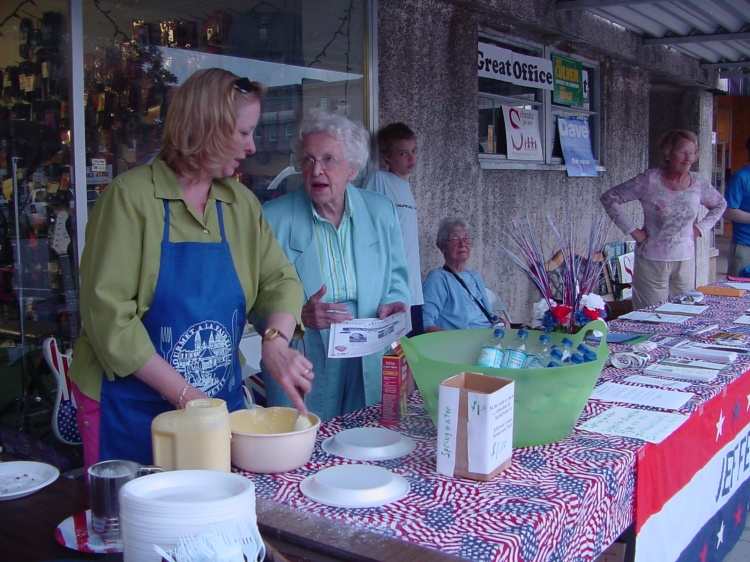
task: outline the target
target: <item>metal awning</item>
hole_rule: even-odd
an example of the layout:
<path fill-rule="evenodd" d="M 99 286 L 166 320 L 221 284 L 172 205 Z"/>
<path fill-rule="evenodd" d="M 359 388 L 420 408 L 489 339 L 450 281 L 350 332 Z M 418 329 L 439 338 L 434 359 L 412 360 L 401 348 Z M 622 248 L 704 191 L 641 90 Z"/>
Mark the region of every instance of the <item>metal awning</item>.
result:
<path fill-rule="evenodd" d="M 642 36 L 644 45 L 666 45 L 700 60 L 704 66 L 719 70 L 723 76 L 735 75 L 750 71 L 750 0 L 558 0 L 555 8 L 559 10 L 587 10 Z"/>

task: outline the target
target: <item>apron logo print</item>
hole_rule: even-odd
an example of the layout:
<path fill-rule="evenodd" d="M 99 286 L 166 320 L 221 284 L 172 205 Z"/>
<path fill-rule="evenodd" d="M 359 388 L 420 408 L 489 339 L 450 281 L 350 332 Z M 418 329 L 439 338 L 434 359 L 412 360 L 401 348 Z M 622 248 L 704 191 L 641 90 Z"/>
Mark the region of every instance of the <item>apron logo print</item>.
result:
<path fill-rule="evenodd" d="M 171 364 L 185 379 L 189 384 L 211 396 L 217 395 L 227 378 L 228 371 L 232 368 L 232 339 L 228 331 L 221 323 L 214 321 L 205 321 L 194 324 L 184 332 L 176 342 L 171 357 Z"/>

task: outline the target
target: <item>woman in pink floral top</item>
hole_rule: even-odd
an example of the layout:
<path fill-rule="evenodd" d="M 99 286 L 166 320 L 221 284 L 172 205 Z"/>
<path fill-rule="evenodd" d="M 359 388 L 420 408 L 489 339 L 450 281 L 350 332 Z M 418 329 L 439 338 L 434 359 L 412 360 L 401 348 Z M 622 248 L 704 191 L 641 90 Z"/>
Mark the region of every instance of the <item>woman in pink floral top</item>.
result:
<path fill-rule="evenodd" d="M 635 261 L 633 275 L 633 308 L 642 308 L 664 302 L 671 296 L 683 293 L 695 287 L 695 239 L 707 235 L 721 216 L 726 206 L 724 198 L 707 180 L 689 170 L 697 158 L 698 146 L 696 134 L 685 130 L 671 130 L 662 137 L 659 147 L 665 161 L 660 168 L 650 169 L 627 181 L 610 189 L 601 196 L 601 201 L 607 213 L 621 230 L 636 240 Z M 623 204 L 638 200 L 643 208 L 643 226 L 636 228 Z M 710 211 L 702 218 L 698 218 L 702 205 Z"/>

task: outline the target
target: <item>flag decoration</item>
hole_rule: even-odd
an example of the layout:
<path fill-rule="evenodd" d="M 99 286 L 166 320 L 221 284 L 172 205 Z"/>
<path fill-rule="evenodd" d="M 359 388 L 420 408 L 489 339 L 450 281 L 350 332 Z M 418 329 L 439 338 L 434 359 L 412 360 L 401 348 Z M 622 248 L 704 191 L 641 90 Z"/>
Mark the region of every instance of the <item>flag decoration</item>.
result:
<path fill-rule="evenodd" d="M 267 475 L 239 472 L 254 481 L 258 500 L 275 502 L 304 513 L 318 515 L 335 526 L 348 525 L 365 532 L 458 556 L 467 560 L 525 562 L 593 560 L 632 524 L 636 531 L 635 550 L 636 562 L 718 562 L 737 543 L 745 524 L 750 498 L 750 358 L 742 358 L 722 371 L 713 382 L 692 385 L 687 390 L 695 396 L 678 411 L 691 417 L 661 444 L 648 444 L 638 439 L 597 434 L 575 429 L 569 437 L 553 444 L 514 449 L 511 466 L 487 483 L 442 476 L 435 471 L 436 437 L 434 426 L 424 411 L 418 393 L 410 396 L 409 413 L 395 429 L 417 440 L 416 450 L 406 457 L 375 463 L 409 479 L 411 490 L 404 499 L 375 509 L 350 509 L 330 507 L 310 501 L 300 492 L 300 481 L 322 469 L 352 461 L 324 453 L 319 442 L 349 427 L 378 426 L 379 408 L 375 405 L 321 424 L 315 451 L 308 465 L 287 473 Z M 730 299 L 707 296 L 703 304 L 709 305 L 709 310 L 679 326 L 613 321 L 613 330 L 680 334 L 697 325 L 715 323 L 726 327 L 750 305 L 750 298 Z M 640 369 L 605 368 L 599 381 L 623 383 Z M 613 403 L 590 399 L 577 425 L 607 410 Z M 648 352 L 652 360 L 664 357 L 668 352 L 662 348 Z M 627 344 L 611 344 L 613 351 L 628 349 Z"/>
<path fill-rule="evenodd" d="M 514 220 L 508 234 L 517 249 L 516 253 L 505 247 L 501 248 L 520 269 L 524 271 L 540 293 L 548 308 L 542 322 L 546 328 L 573 332 L 593 319 L 605 317 L 605 303 L 590 299 L 598 287 L 605 263 L 601 252 L 604 247 L 609 226 L 609 220 L 604 215 L 593 218 L 587 238 L 580 240 L 574 225 L 558 226 L 548 215 L 547 220 L 558 249 L 553 258 L 547 259 L 541 239 L 532 226 L 528 216 L 523 220 Z M 561 273 L 560 299 L 556 298 L 550 271 L 559 260 Z M 579 254 L 577 249 L 585 247 L 584 253 Z M 593 301 L 601 307 L 593 309 Z M 584 304 L 588 299 L 589 305 Z"/>

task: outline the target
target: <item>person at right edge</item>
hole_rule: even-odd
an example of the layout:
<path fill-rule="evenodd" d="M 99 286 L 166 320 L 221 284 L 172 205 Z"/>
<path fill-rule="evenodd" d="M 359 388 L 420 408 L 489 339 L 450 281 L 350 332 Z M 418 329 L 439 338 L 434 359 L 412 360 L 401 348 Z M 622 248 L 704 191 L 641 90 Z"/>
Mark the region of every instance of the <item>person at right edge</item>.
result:
<path fill-rule="evenodd" d="M 742 271 L 750 268 L 750 136 L 745 143 L 749 162 L 731 177 L 727 187 L 726 194 L 727 208 L 725 212 L 725 218 L 732 221 L 732 246 L 729 263 L 729 275 L 748 275 L 750 271 Z"/>
<path fill-rule="evenodd" d="M 623 232 L 632 236 L 636 243 L 633 277 L 633 308 L 638 309 L 666 302 L 670 296 L 682 294 L 695 287 L 695 239 L 706 236 L 725 210 L 726 203 L 720 193 L 705 179 L 690 170 L 698 156 L 698 137 L 689 130 L 673 129 L 663 134 L 658 145 L 663 161 L 661 167 L 649 169 L 635 177 L 610 189 L 601 196 L 601 201 L 608 215 Z M 639 201 L 643 210 L 644 219 L 641 227 L 634 226 L 623 204 L 632 201 Z M 709 210 L 702 218 L 698 218 L 702 205 Z"/>

